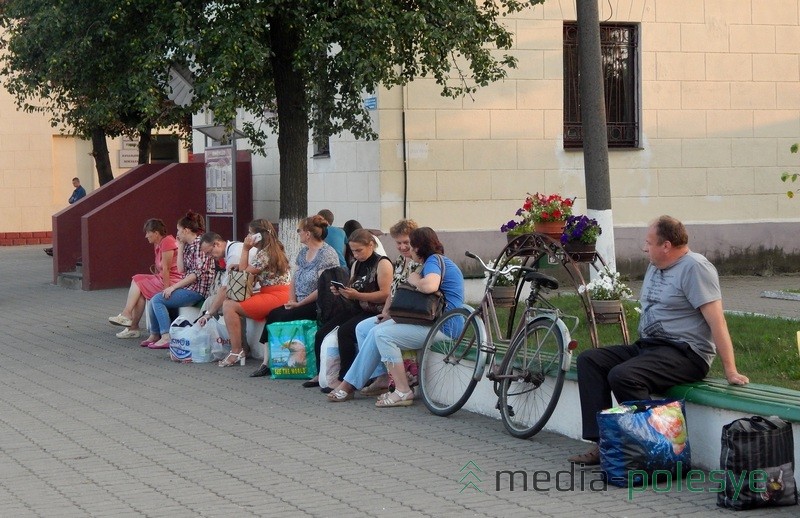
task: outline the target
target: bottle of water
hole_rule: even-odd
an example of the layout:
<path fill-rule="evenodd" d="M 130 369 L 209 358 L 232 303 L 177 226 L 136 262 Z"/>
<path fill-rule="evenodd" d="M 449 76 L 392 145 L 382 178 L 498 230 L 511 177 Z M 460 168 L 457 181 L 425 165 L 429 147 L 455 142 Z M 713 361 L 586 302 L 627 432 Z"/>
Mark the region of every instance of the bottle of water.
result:
<path fill-rule="evenodd" d="M 208 340 L 194 340 L 190 343 L 189 348 L 191 355 L 191 359 L 193 363 L 207 363 L 212 360 L 211 349 L 211 345 Z"/>

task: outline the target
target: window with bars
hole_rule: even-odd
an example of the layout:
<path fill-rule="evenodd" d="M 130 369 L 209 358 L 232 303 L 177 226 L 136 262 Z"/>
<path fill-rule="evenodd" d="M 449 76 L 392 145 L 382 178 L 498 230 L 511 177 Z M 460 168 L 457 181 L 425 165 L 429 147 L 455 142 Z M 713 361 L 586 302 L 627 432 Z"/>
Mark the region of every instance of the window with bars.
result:
<path fill-rule="evenodd" d="M 600 23 L 600 30 L 608 142 L 609 148 L 639 148 L 639 115 L 638 26 L 630 24 Z M 565 22 L 563 28 L 564 84 L 564 148 L 580 148 L 584 145 L 580 107 L 578 40 L 578 28 L 575 22 Z"/>

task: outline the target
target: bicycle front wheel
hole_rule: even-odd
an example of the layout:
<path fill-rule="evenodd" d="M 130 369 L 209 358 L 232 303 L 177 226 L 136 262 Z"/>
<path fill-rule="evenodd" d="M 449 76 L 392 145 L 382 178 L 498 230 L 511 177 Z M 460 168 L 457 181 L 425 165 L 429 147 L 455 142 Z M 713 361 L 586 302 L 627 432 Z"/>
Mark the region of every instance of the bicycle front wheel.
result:
<path fill-rule="evenodd" d="M 539 318 L 527 324 L 526 329 L 515 337 L 502 364 L 500 403 L 501 416 L 506 429 L 514 437 L 526 439 L 538 433 L 544 426 L 552 414 L 558 401 L 566 372 L 562 368 L 564 353 L 565 338 L 561 330 L 553 320 L 545 318 Z"/>
<path fill-rule="evenodd" d="M 431 329 L 426 339 L 419 368 L 419 376 L 420 390 L 426 407 L 434 414 L 440 416 L 448 416 L 459 410 L 470 397 L 477 383 L 475 375 L 477 369 L 482 368 L 481 361 L 486 362 L 485 355 L 480 354 L 481 336 L 476 319 L 466 308 L 455 308 L 443 314 Z"/>

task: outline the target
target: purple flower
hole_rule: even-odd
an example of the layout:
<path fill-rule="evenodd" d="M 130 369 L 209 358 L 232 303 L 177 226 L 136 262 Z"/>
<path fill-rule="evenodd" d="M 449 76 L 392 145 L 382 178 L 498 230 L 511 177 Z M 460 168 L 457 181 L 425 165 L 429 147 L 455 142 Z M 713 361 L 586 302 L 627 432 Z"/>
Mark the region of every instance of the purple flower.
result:
<path fill-rule="evenodd" d="M 521 224 L 514 220 L 511 220 L 504 224 L 500 227 L 501 232 L 507 232 L 513 229 L 519 225 L 519 224 Z"/>
<path fill-rule="evenodd" d="M 598 235 L 603 233 L 596 219 L 591 219 L 584 215 L 578 216 L 571 216 L 567 218 L 564 230 L 561 237 L 562 245 L 571 242 L 595 243 Z"/>

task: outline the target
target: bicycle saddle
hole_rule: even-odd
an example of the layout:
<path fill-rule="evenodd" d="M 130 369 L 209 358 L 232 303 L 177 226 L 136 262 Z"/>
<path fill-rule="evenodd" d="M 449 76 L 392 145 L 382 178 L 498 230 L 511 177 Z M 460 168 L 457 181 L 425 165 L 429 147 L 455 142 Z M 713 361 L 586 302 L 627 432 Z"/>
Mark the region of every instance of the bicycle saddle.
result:
<path fill-rule="evenodd" d="M 558 289 L 560 283 L 556 279 L 548 275 L 536 271 L 525 273 L 524 280 L 527 282 L 531 282 L 536 284 L 547 289 L 552 290 Z"/>

